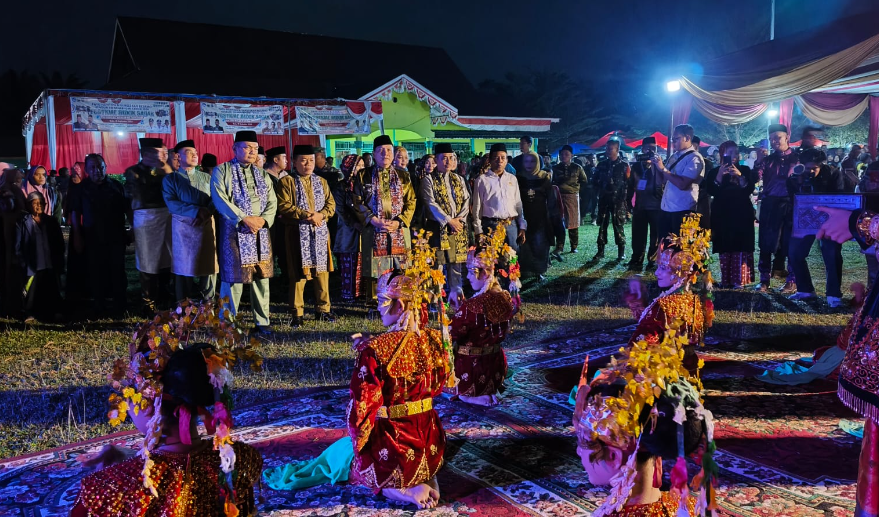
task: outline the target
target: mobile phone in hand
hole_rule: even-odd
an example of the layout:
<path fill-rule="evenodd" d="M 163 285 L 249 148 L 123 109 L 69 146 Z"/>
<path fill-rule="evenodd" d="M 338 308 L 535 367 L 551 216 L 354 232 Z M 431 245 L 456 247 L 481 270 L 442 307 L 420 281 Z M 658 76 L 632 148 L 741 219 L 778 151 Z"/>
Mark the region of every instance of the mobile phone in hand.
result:
<path fill-rule="evenodd" d="M 726 166 L 731 166 L 732 164 L 732 157 L 727 155 L 723 157 L 723 165 Z"/>

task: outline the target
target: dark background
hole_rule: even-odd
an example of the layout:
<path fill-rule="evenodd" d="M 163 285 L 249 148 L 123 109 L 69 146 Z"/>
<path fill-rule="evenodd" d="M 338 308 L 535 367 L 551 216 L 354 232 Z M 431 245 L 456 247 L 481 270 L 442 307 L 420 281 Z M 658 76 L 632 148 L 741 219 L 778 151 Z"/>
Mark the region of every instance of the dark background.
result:
<path fill-rule="evenodd" d="M 260 75 L 269 74 L 273 64 L 259 62 L 259 46 L 266 42 L 248 41 L 246 27 L 443 47 L 476 87 L 487 79 L 502 80 L 510 71 L 525 74 L 563 72 L 581 84 L 590 105 L 606 107 L 588 131 L 597 134 L 624 126 L 661 129 L 667 108 L 662 88 L 667 77 L 681 74 L 698 75 L 698 62 L 769 39 L 770 0 L 703 1 L 679 0 L 666 3 L 643 1 L 601 1 L 447 0 L 440 2 L 385 0 L 380 2 L 344 0 L 313 2 L 275 0 L 236 2 L 220 0 L 126 2 L 106 0 L 46 1 L 10 1 L 4 7 L 6 25 L 17 30 L 5 33 L 0 48 L 0 116 L 0 156 L 23 155 L 20 118 L 43 87 L 101 87 L 106 81 L 116 16 L 140 16 L 181 21 L 195 21 L 243 27 L 215 35 L 253 46 L 253 72 Z M 874 8 L 874 0 L 776 0 L 776 38 Z M 160 33 L 155 37 L 180 39 L 180 53 L 167 57 L 169 74 L 216 74 L 219 81 L 225 71 L 200 69 L 199 54 L 211 52 L 210 41 L 190 41 L 186 34 Z M 319 74 L 322 67 L 368 67 L 374 59 L 395 59 L 391 56 L 344 55 L 332 62 L 296 63 L 303 73 Z M 400 73 L 406 73 L 406 62 L 400 62 Z M 565 119 L 567 113 L 545 113 Z"/>

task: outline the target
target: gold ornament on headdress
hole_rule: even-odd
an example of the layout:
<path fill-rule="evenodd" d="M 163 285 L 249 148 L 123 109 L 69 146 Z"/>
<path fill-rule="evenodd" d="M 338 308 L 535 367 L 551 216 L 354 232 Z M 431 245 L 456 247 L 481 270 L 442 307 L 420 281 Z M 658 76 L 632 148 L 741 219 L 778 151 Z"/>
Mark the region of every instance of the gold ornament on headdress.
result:
<path fill-rule="evenodd" d="M 395 299 L 420 305 L 423 302 L 431 303 L 437 300 L 442 291 L 442 287 L 445 283 L 445 277 L 441 268 L 435 268 L 435 250 L 429 246 L 428 241 L 431 234 L 421 229 L 417 235 L 409 252 L 408 263 L 401 272 L 394 275 L 394 271 L 387 271 L 379 279 L 377 289 L 377 295 L 382 306 L 387 306 Z"/>
<path fill-rule="evenodd" d="M 685 217 L 678 234 L 673 233 L 661 241 L 657 254 L 657 267 L 665 267 L 671 269 L 675 275 L 684 280 L 688 284 L 695 283 L 700 275 L 706 275 L 705 281 L 708 288 L 711 283 L 711 276 L 708 268 L 711 258 L 710 246 L 711 238 L 711 230 L 704 229 L 699 226 L 701 214 L 692 214 Z"/>
<path fill-rule="evenodd" d="M 152 406 L 153 410 L 140 454 L 144 461 L 143 476 L 144 485 L 155 497 L 158 493 L 149 473 L 154 465 L 149 453 L 160 445 L 163 427 L 161 407 L 164 393 L 162 375 L 171 356 L 191 342 L 206 342 L 215 347 L 202 349 L 208 375 L 216 396 L 210 421 L 205 421 L 206 427 L 212 428 L 216 425 L 214 448 L 220 451 L 221 465 L 224 475 L 227 510 L 233 508 L 231 479 L 234 470 L 235 456 L 230 435 L 231 421 L 229 410 L 232 406 L 231 393 L 232 374 L 229 370 L 238 360 L 251 361 L 251 370 L 260 371 L 263 359 L 255 349 L 259 343 L 256 339 L 247 340 L 243 332 L 238 328 L 225 304 L 228 300 L 222 299 L 216 305 L 212 302 L 194 303 L 187 300 L 174 310 L 160 312 L 153 319 L 138 326 L 130 345 L 130 360 L 117 359 L 108 377 L 115 392 L 109 396 L 110 409 L 108 417 L 112 425 L 121 425 L 130 410 L 136 415 Z"/>

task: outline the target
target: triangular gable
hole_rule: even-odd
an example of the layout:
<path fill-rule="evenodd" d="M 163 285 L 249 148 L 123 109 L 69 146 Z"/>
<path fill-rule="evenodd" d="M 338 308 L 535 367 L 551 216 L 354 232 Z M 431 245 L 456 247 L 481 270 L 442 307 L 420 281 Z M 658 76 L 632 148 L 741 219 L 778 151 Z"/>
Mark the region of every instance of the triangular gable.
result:
<path fill-rule="evenodd" d="M 417 99 L 427 103 L 430 109 L 432 118 L 442 116 L 450 117 L 454 119 L 458 116 L 458 109 L 407 75 L 403 74 L 361 97 L 359 100 L 390 100 L 394 93 L 411 93 L 415 95 Z"/>

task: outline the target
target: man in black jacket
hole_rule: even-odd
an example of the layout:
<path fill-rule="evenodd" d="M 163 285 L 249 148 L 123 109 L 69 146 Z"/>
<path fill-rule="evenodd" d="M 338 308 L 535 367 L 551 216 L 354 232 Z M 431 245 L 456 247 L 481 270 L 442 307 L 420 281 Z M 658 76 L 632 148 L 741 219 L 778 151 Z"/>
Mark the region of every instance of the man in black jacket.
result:
<path fill-rule="evenodd" d="M 795 168 L 787 179 L 787 188 L 792 199 L 797 194 L 839 193 L 844 191 L 844 182 L 840 172 L 826 165 L 826 154 L 818 149 L 813 148 L 803 151 L 799 156 L 799 161 L 804 167 L 801 173 L 799 168 Z M 790 237 L 789 260 L 797 282 L 797 292 L 789 297 L 793 300 L 813 299 L 817 297 L 812 283 L 811 276 L 806 260 L 815 240 L 815 235 L 808 235 L 804 237 Z M 826 271 L 826 290 L 828 306 L 835 308 L 841 305 L 842 256 L 840 244 L 828 239 L 822 239 L 819 243 Z"/>
<path fill-rule="evenodd" d="M 658 232 L 660 220 L 662 216 L 661 204 L 663 188 L 662 174 L 655 168 L 649 158 L 651 154 L 656 152 L 657 148 L 655 137 L 645 137 L 642 142 L 642 157 L 632 167 L 632 171 L 628 182 L 626 206 L 632 206 L 632 198 L 634 197 L 634 207 L 632 217 L 632 257 L 629 263 L 629 268 L 633 270 L 640 270 L 643 264 L 646 250 L 647 250 L 647 268 L 653 267 L 653 257 L 656 251 L 660 237 Z"/>

